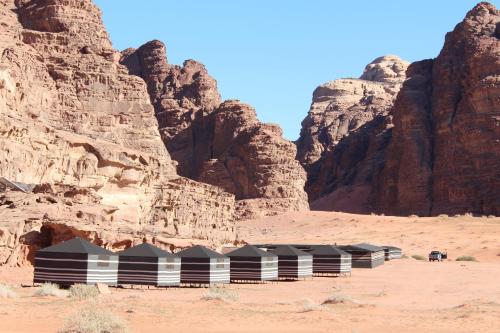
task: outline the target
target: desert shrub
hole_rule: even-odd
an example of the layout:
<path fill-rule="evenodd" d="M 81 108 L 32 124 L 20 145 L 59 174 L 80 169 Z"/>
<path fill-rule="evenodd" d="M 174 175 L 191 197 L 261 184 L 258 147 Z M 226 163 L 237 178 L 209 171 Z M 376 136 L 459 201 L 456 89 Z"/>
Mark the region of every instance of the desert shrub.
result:
<path fill-rule="evenodd" d="M 408 255 L 403 253 L 401 258 L 404 259 L 408 259 L 409 258 Z"/>
<path fill-rule="evenodd" d="M 468 261 L 477 262 L 477 259 L 473 256 L 463 255 L 465 256 L 458 256 L 460 257 L 456 258 L 456 261 Z"/>
<path fill-rule="evenodd" d="M 329 297 L 321 303 L 323 304 L 321 305 L 330 304 L 359 304 L 359 301 L 356 300 L 348 296 L 340 294 L 336 294 Z"/>
<path fill-rule="evenodd" d="M 69 293 L 65 290 L 61 290 L 57 284 L 49 283 L 45 283 L 41 285 L 41 288 L 36 291 L 33 295 L 34 296 L 50 296 L 63 297 L 67 297 Z"/>
<path fill-rule="evenodd" d="M 210 290 L 201 296 L 201 299 L 207 301 L 211 300 L 228 301 L 237 301 L 239 297 L 238 296 L 237 294 L 225 288 L 221 288 L 213 287 L 215 288 L 210 288 Z"/>
<path fill-rule="evenodd" d="M 75 284 L 70 287 L 69 291 L 70 297 L 78 299 L 85 299 L 97 297 L 99 293 L 98 289 L 93 285 Z"/>
<path fill-rule="evenodd" d="M 89 306 L 83 309 L 80 309 L 67 318 L 63 327 L 58 333 L 124 333 L 129 332 L 126 322 L 119 317 L 104 309 L 94 306 Z"/>
<path fill-rule="evenodd" d="M 416 260 L 420 260 L 422 261 L 427 259 L 423 256 L 421 255 L 420 255 L 412 255 L 411 257 Z"/>
<path fill-rule="evenodd" d="M 8 286 L 3 284 L 0 284 L 0 298 L 15 298 L 17 297 L 17 293 Z"/>

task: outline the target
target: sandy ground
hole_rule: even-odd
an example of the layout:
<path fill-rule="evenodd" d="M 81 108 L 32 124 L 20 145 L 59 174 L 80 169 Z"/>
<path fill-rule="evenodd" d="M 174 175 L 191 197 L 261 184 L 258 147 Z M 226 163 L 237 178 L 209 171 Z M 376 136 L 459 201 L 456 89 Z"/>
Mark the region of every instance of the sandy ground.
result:
<path fill-rule="evenodd" d="M 238 299 L 218 300 L 202 300 L 209 290 L 202 288 L 180 288 L 164 290 L 111 289 L 111 295 L 101 295 L 95 300 L 79 301 L 68 298 L 31 296 L 38 288 L 22 288 L 21 284 L 31 282 L 32 270 L 28 268 L 0 268 L 0 283 L 10 284 L 19 296 L 11 299 L 0 298 L 0 332 L 56 332 L 68 317 L 88 306 L 111 310 L 126 321 L 132 332 L 333 332 L 500 332 L 500 218 L 445 217 L 435 218 L 404 218 L 354 215 L 338 213 L 308 212 L 289 214 L 242 223 L 238 228 L 239 238 L 251 242 L 333 243 L 343 244 L 363 241 L 400 246 L 410 258 L 391 261 L 375 269 L 354 269 L 351 277 L 334 278 L 316 277 L 302 281 L 261 284 L 230 284 L 223 291 L 236 295 Z M 447 250 L 451 260 L 439 264 L 411 259 L 414 254 L 426 255 L 432 249 Z M 347 299 L 345 304 L 320 305 L 328 298 L 333 295 Z M 479 262 L 458 262 L 453 259 L 462 255 L 474 255 Z"/>

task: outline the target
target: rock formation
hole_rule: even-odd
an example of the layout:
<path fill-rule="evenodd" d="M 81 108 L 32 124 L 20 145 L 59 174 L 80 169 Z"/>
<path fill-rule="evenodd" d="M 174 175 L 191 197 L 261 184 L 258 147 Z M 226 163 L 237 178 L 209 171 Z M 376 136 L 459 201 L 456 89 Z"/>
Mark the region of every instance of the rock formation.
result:
<path fill-rule="evenodd" d="M 386 214 L 401 215 L 417 214 L 423 216 L 443 214 L 460 214 L 467 213 L 500 215 L 500 12 L 490 3 L 481 3 L 474 7 L 446 38 L 444 47 L 436 59 L 416 62 L 409 66 L 406 73 L 407 77 L 391 109 L 393 92 L 378 100 L 381 108 L 376 110 L 368 121 L 359 120 L 357 113 L 352 117 L 352 110 L 370 110 L 364 108 L 365 89 L 361 93 L 343 87 L 353 85 L 352 81 L 339 80 L 316 89 L 310 113 L 304 121 L 301 136 L 298 142 L 298 157 L 308 170 L 308 191 L 313 209 L 344 210 L 355 212 L 375 211 Z M 397 75 L 385 76 L 391 66 L 381 66 L 370 64 L 361 79 L 373 79 L 398 84 Z M 374 97 L 384 96 L 380 90 Z M 356 83 L 363 86 L 365 80 Z"/>
<path fill-rule="evenodd" d="M 405 77 L 405 73 L 408 63 L 395 56 L 385 56 L 376 59 L 366 67 L 360 79 L 341 79 L 328 82 L 320 86 L 314 91 L 312 104 L 307 117 L 303 120 L 300 137 L 297 141 L 297 158 L 305 168 L 308 174 L 306 189 L 311 202 L 344 186 L 352 186 L 355 172 L 352 168 L 355 164 L 364 159 L 369 144 L 367 140 L 371 135 L 367 131 L 374 128 L 380 129 L 380 119 L 363 129 L 364 125 L 378 118 L 388 115 L 397 94 Z M 334 156 L 334 152 L 341 141 L 352 134 L 361 132 L 357 138 L 349 142 L 356 143 L 360 146 L 347 148 L 347 144 L 343 143 L 342 156 Z M 344 155 L 348 149 L 349 155 Z M 350 166 L 344 170 L 343 166 Z"/>
<path fill-rule="evenodd" d="M 0 175 L 14 181 L 37 184 L 48 184 L 53 193 L 48 205 L 35 194 L 8 194 L 2 201 L 9 213 L 3 213 L 0 222 L 0 264 L 6 261 L 15 265 L 24 259 L 15 253 L 26 253 L 26 247 L 31 251 L 42 243 L 44 223 L 57 223 L 76 230 L 91 232 L 104 242 L 119 243 L 122 239 L 131 240 L 132 234 L 142 237 L 199 239 L 216 246 L 234 239 L 232 220 L 235 197 L 215 187 L 180 178 L 158 132 L 158 125 L 144 81 L 128 73 L 127 68 L 119 64 L 120 53 L 114 50 L 102 25 L 99 11 L 90 0 L 1 0 L 0 32 Z M 92 218 L 88 218 L 84 209 L 68 197 L 67 187 L 74 188 L 69 192 L 94 198 Z M 132 233 L 109 237 L 102 236 L 105 230 L 124 230 L 125 226 Z M 11 195 L 26 196 L 12 199 Z"/>
<path fill-rule="evenodd" d="M 386 158 L 387 162 L 380 179 L 376 197 L 379 209 L 385 213 L 430 215 L 462 213 L 467 212 L 500 215 L 500 13 L 492 4 L 480 3 L 472 9 L 455 29 L 446 35 L 444 47 L 437 58 L 412 64 L 408 71 L 408 78 L 395 103 L 393 136 Z"/>
<path fill-rule="evenodd" d="M 178 162 L 178 170 L 180 174 L 195 180 L 218 186 L 235 195 L 237 200 L 236 211 L 238 218 L 250 218 L 262 214 L 271 214 L 287 210 L 303 210 L 308 209 L 307 197 L 304 191 L 305 172 L 295 159 L 296 149 L 293 143 L 283 139 L 281 129 L 277 126 L 259 122 L 254 109 L 238 101 L 227 101 L 221 104 L 215 80 L 209 76 L 204 66 L 193 60 L 186 61 L 182 67 L 167 64 L 166 47 L 160 41 L 152 41 L 136 49 L 127 49 L 122 54 L 121 63 L 127 66 L 130 74 L 138 75 L 146 81 L 164 142 L 173 159 Z"/>

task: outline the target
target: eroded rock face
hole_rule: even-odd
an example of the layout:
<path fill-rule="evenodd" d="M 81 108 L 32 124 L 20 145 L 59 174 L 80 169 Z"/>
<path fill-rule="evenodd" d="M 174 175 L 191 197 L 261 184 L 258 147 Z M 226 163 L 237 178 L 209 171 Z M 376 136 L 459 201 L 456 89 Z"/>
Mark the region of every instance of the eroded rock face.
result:
<path fill-rule="evenodd" d="M 272 214 L 280 211 L 308 209 L 307 197 L 304 191 L 305 172 L 295 159 L 296 149 L 293 143 L 283 139 L 281 130 L 277 125 L 263 124 L 258 120 L 254 109 L 248 105 L 232 100 L 221 103 L 215 80 L 209 76 L 203 65 L 191 60 L 186 61 L 183 67 L 168 65 L 165 46 L 160 41 L 152 41 L 135 50 L 129 49 L 122 52 L 121 63 L 128 67 L 130 74 L 138 75 L 146 81 L 164 142 L 173 159 L 177 161 L 179 173 L 192 179 L 218 186 L 235 195 L 239 203 L 237 207 L 237 217 L 242 218 L 254 217 L 259 214 Z"/>
<path fill-rule="evenodd" d="M 303 120 L 300 137 L 297 141 L 297 158 L 308 172 L 308 178 L 306 189 L 311 202 L 338 189 L 333 184 L 351 184 L 352 180 L 337 178 L 346 172 L 339 170 L 340 165 L 346 163 L 338 161 L 339 156 L 333 157 L 334 151 L 340 142 L 355 132 L 367 132 L 360 129 L 375 118 L 388 115 L 403 81 L 408 63 L 395 56 L 390 55 L 375 59 L 372 63 L 367 65 L 360 79 L 341 79 L 328 82 L 320 86 L 314 91 L 312 104 L 307 117 Z M 361 150 L 350 164 L 361 159 L 367 146 L 366 135 L 360 135 L 366 138 L 362 143 L 356 140 L 361 146 L 357 149 L 352 148 L 351 151 Z M 369 128 L 376 128 L 379 126 L 375 125 Z M 331 180 L 326 183 L 327 178 Z M 347 158 L 344 154 L 343 159 Z"/>
<path fill-rule="evenodd" d="M 387 164 L 380 181 L 382 190 L 378 195 L 380 209 L 388 213 L 429 215 L 471 212 L 481 214 L 500 214 L 500 109 L 500 44 L 498 32 L 500 13 L 492 4 L 480 3 L 466 15 L 465 19 L 447 34 L 444 47 L 435 61 L 426 61 L 413 64 L 409 73 L 409 79 L 399 94 L 394 111 L 394 124 L 393 137 L 387 159 Z"/>
<path fill-rule="evenodd" d="M 217 243 L 231 240 L 233 198 L 218 189 L 179 178 L 175 166 L 164 146 L 158 131 L 158 125 L 144 81 L 128 73 L 128 69 L 119 63 L 120 53 L 113 50 L 101 21 L 99 11 L 90 0 L 45 0 L 39 1 L 1 0 L 0 29 L 2 33 L 0 39 L 0 175 L 11 180 L 37 184 L 45 183 L 72 186 L 83 191 L 93 190 L 99 198 L 99 205 L 114 207 L 113 219 L 106 228 L 114 229 L 116 224 L 122 224 L 133 230 L 143 230 L 162 210 L 177 225 L 178 233 L 168 233 L 174 237 L 196 239 Z M 197 213 L 206 213 L 206 219 L 186 211 L 194 203 L 204 208 Z M 71 226 L 76 229 L 92 225 L 77 219 Z M 164 198 L 158 198 L 160 188 L 171 199 L 166 205 Z M 23 232 L 28 233 L 39 227 L 23 226 Z M 2 218 L 2 225 L 10 225 L 12 221 Z M 7 254 L 13 247 L 9 245 L 1 250 Z M 94 224 L 94 232 L 99 233 L 104 223 L 97 228 Z M 60 221 L 57 210 L 51 218 Z M 45 208 L 34 204 L 32 210 Z M 17 241 L 24 239 L 22 234 L 17 236 Z"/>

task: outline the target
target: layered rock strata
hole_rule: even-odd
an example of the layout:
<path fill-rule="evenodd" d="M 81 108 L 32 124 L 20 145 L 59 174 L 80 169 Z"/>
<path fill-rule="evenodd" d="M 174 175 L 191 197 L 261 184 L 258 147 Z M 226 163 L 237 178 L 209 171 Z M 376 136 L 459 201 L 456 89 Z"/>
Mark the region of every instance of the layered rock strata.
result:
<path fill-rule="evenodd" d="M 0 175 L 13 181 L 75 187 L 84 191 L 93 191 L 101 199 L 95 204 L 113 208 L 113 218 L 106 227 L 113 229 L 116 224 L 126 224 L 132 230 L 140 230 L 156 221 L 151 219 L 166 211 L 169 221 L 180 230 L 177 234 L 169 232 L 169 236 L 182 238 L 198 238 L 218 244 L 234 239 L 232 223 L 233 197 L 214 187 L 180 179 L 158 132 L 158 124 L 143 79 L 128 74 L 128 70 L 119 63 L 120 53 L 113 49 L 101 21 L 100 13 L 90 0 L 54 0 L 24 1 L 2 0 L 0 19 L 0 112 Z M 12 250 L 12 236 L 8 241 L 3 240 L 0 245 L 4 254 Z M 9 228 L 17 221 L 1 217 L 2 227 Z M 204 208 L 195 214 L 187 210 L 193 204 Z M 88 227 L 87 223 L 77 221 L 71 225 L 75 228 Z M 2 260 L 12 262 L 20 261 L 14 257 L 3 255 Z M 27 234 L 37 230 L 25 225 L 21 231 Z M 104 226 L 100 225 L 93 231 L 99 233 Z M 16 232 L 18 242 L 25 238 Z M 163 196 L 172 198 L 166 205 Z M 68 205 L 66 209 L 72 210 L 74 206 Z M 53 219 L 60 219 L 55 213 Z"/>
<path fill-rule="evenodd" d="M 235 195 L 237 202 L 237 218 L 247 218 L 290 210 L 308 210 L 307 196 L 304 191 L 305 174 L 299 163 L 295 160 L 296 148 L 292 143 L 284 139 L 280 128 L 276 125 L 264 124 L 259 121 L 253 108 L 236 100 L 231 100 L 221 103 L 215 80 L 209 76 L 204 66 L 193 60 L 186 61 L 182 67 L 168 64 L 165 45 L 157 40 L 147 43 L 136 50 L 127 48 L 122 54 L 121 63 L 127 66 L 130 74 L 138 75 L 146 81 L 151 99 L 154 106 L 159 125 L 160 132 L 168 150 L 178 163 L 178 173 L 195 180 L 218 186 Z"/>

